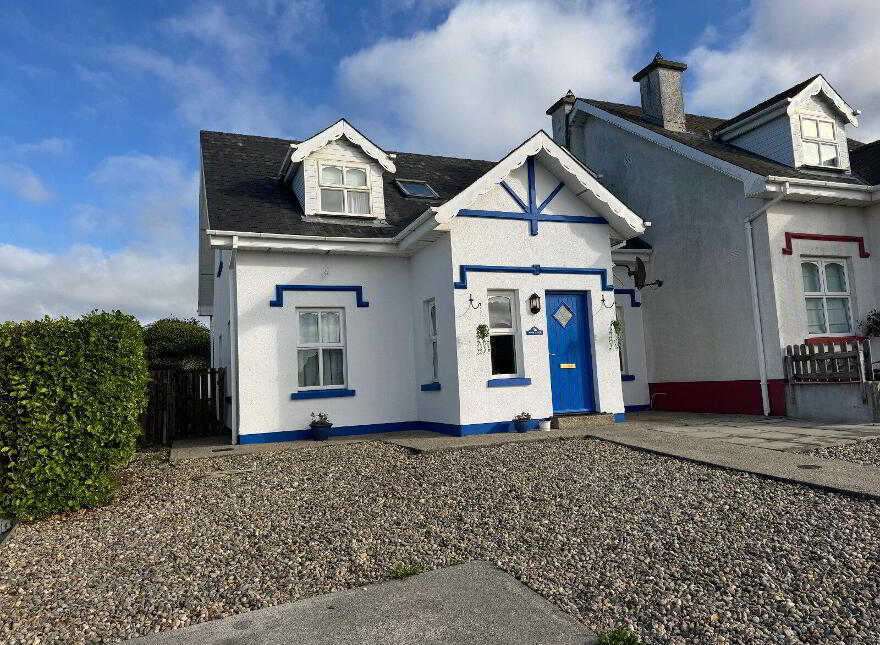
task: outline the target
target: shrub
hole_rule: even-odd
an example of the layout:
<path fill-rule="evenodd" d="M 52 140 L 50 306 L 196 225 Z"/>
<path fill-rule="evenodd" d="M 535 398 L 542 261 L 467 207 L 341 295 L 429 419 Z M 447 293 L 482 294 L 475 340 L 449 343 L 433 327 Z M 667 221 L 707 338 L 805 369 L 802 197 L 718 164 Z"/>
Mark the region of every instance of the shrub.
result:
<path fill-rule="evenodd" d="M 880 311 L 875 309 L 870 311 L 866 318 L 861 325 L 863 334 L 868 337 L 876 337 L 880 336 Z"/>
<path fill-rule="evenodd" d="M 105 503 L 114 493 L 114 471 L 132 456 L 140 430 L 138 419 L 146 404 L 147 371 L 142 330 L 137 319 L 119 312 L 101 313 L 93 312 L 76 321 L 65 318 L 0 324 L 0 513 L 30 519 Z"/>
<path fill-rule="evenodd" d="M 605 632 L 599 635 L 597 645 L 641 645 L 642 642 L 634 632 L 627 628 L 621 627 L 608 632 Z"/>
<path fill-rule="evenodd" d="M 425 571 L 425 566 L 420 564 L 409 564 L 399 563 L 392 568 L 392 577 L 399 579 L 419 574 Z"/>
<path fill-rule="evenodd" d="M 146 345 L 148 362 L 150 369 L 198 369 L 210 367 L 210 333 L 206 326 L 196 319 L 180 319 L 171 317 L 155 321 L 144 328 L 144 341 Z"/>

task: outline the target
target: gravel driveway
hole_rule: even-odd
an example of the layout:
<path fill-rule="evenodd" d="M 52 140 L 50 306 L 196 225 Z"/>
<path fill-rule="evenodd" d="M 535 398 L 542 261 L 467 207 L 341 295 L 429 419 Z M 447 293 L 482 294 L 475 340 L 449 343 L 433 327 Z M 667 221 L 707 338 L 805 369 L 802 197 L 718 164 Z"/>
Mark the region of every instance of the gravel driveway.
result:
<path fill-rule="evenodd" d="M 830 459 L 834 459 L 875 466 L 880 466 L 880 439 L 878 439 L 817 449 L 807 453 L 817 457 Z"/>
<path fill-rule="evenodd" d="M 493 561 L 597 631 L 624 624 L 635 625 L 648 643 L 705 644 L 742 643 L 880 643 L 880 504 L 697 465 L 597 441 L 575 440 L 419 455 L 376 442 L 168 464 L 145 455 L 127 470 L 123 497 L 112 506 L 21 526 L 0 556 L 0 640 L 5 643 L 76 643 L 109 642 L 385 579 L 397 563 L 420 563 L 434 568 L 477 559 Z M 205 477 L 217 469 L 236 470 L 236 474 Z"/>

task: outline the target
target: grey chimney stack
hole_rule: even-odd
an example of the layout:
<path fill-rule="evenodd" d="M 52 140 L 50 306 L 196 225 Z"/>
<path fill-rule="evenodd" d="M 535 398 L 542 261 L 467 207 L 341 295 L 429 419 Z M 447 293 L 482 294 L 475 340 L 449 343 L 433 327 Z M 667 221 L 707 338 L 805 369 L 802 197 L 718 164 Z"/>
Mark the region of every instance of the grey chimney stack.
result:
<path fill-rule="evenodd" d="M 687 69 L 687 65 L 683 63 L 667 60 L 658 52 L 651 63 L 633 76 L 633 81 L 640 83 L 641 103 L 643 118 L 666 129 L 681 132 L 685 131 L 685 115 L 681 82 L 682 72 Z"/>

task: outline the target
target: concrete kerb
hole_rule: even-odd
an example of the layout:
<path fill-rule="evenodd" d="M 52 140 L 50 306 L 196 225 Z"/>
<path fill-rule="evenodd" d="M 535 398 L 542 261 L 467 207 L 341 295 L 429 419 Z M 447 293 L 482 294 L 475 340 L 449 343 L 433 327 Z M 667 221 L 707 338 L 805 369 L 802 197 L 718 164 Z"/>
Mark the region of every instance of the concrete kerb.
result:
<path fill-rule="evenodd" d="M 656 431 L 648 427 L 631 426 L 625 429 L 618 428 L 606 430 L 590 429 L 584 434 L 588 437 L 648 452 L 733 471 L 744 472 L 779 481 L 803 485 L 818 489 L 865 499 L 880 500 L 880 468 L 837 460 L 821 459 L 807 455 L 736 444 L 714 439 L 700 439 Z M 803 465 L 820 467 L 815 469 L 802 469 Z"/>
<path fill-rule="evenodd" d="M 364 643 L 380 643 L 384 645 L 451 645 L 468 642 L 490 645 L 596 645 L 596 636 L 588 628 L 510 575 L 488 562 L 471 562 L 424 573 L 401 580 L 393 580 L 309 598 L 128 641 L 131 645 L 287 645 L 352 645 Z"/>

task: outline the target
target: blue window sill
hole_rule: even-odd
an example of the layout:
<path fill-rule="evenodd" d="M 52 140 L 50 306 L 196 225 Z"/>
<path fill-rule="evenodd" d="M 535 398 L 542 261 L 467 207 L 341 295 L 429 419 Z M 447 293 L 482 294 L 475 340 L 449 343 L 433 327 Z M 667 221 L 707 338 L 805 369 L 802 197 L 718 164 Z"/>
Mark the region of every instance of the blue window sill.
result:
<path fill-rule="evenodd" d="M 291 400 L 309 399 L 330 398 L 355 396 L 356 392 L 355 390 L 345 389 L 327 389 L 325 390 L 309 390 L 292 393 L 290 396 Z"/>
<path fill-rule="evenodd" d="M 531 378 L 500 378 L 498 379 L 491 379 L 487 381 L 487 387 L 501 387 L 524 386 L 531 385 Z"/>
<path fill-rule="evenodd" d="M 624 381 L 635 381 L 636 379 L 635 375 L 629 374 L 621 374 L 621 380 Z"/>
<path fill-rule="evenodd" d="M 420 386 L 421 391 L 437 391 L 441 390 L 441 384 L 438 382 L 433 382 L 425 384 Z"/>

